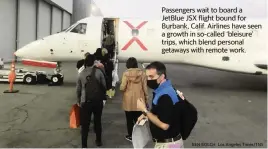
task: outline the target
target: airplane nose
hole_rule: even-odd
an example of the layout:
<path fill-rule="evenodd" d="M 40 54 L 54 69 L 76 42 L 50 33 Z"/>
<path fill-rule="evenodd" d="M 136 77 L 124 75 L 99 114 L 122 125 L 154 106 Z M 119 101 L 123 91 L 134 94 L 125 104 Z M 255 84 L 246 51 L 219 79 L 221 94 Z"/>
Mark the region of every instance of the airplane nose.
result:
<path fill-rule="evenodd" d="M 37 56 L 37 53 L 38 49 L 41 49 L 39 48 L 43 46 L 40 46 L 40 42 L 39 41 L 35 41 L 33 42 L 32 42 L 22 47 L 15 52 L 14 55 L 21 58 L 33 58 Z"/>
<path fill-rule="evenodd" d="M 20 51 L 18 49 L 15 53 L 14 51 L 14 55 L 18 57 L 20 57 Z"/>
<path fill-rule="evenodd" d="M 22 58 L 26 56 L 25 54 L 27 50 L 23 48 L 22 49 L 18 49 L 14 54 L 15 56 L 20 57 Z"/>

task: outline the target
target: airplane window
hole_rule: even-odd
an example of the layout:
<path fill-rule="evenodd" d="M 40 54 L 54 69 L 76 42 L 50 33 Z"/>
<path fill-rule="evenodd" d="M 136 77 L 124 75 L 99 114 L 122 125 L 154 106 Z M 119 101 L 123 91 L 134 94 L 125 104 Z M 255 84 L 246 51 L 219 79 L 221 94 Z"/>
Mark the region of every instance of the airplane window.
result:
<path fill-rule="evenodd" d="M 65 28 L 65 32 L 67 32 L 71 30 L 76 24 L 74 24 L 72 25 L 66 29 Z"/>
<path fill-rule="evenodd" d="M 81 34 L 86 34 L 87 24 L 85 23 L 81 23 L 79 24 L 74 28 L 71 30 L 71 32 Z"/>

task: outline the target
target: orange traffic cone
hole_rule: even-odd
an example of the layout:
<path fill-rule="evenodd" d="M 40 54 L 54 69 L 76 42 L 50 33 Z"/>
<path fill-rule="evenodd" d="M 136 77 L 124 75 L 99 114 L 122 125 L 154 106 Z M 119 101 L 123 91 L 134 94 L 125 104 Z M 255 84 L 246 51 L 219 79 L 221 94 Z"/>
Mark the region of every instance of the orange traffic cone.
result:
<path fill-rule="evenodd" d="M 13 90 L 13 85 L 16 79 L 15 65 L 15 61 L 13 59 L 11 66 L 11 70 L 9 74 L 9 81 L 10 85 L 9 86 L 9 90 L 4 91 L 4 93 L 16 93 L 20 91 L 18 90 Z"/>

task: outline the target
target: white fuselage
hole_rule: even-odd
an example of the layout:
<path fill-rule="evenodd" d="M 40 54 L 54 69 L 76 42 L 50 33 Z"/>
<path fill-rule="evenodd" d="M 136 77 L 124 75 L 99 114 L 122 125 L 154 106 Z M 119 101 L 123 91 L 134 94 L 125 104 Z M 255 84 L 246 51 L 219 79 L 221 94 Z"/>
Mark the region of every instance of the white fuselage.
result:
<path fill-rule="evenodd" d="M 256 67 L 255 64 L 262 64 L 267 66 L 266 59 L 265 35 L 264 24 L 262 30 L 252 30 L 254 33 L 254 37 L 244 39 L 244 44 L 239 46 L 225 45 L 221 46 L 213 45 L 190 45 L 173 45 L 171 46 L 163 45 L 162 40 L 169 41 L 175 40 L 177 41 L 186 39 L 192 40 L 192 37 L 177 37 L 172 38 L 162 37 L 162 32 L 171 33 L 175 36 L 184 31 L 183 29 L 163 30 L 161 20 L 157 21 L 153 20 L 122 19 L 116 18 L 110 18 L 106 20 L 114 20 L 114 31 L 116 43 L 117 57 L 120 62 L 124 62 L 130 57 L 135 57 L 139 62 L 148 63 L 154 61 L 160 61 L 166 63 L 183 63 L 217 69 L 247 73 L 252 73 L 261 72 L 262 74 L 266 74 L 267 70 Z M 98 17 L 90 17 L 79 21 L 75 24 L 63 32 L 40 39 L 29 44 L 18 50 L 15 54 L 19 57 L 29 59 L 60 62 L 67 61 L 76 61 L 82 59 L 85 52 L 95 53 L 96 49 L 101 47 L 103 36 L 104 38 L 103 30 L 104 26 L 103 23 L 106 18 Z M 199 24 L 199 22 L 191 22 L 193 23 L 188 23 L 190 28 L 186 32 L 209 32 L 209 36 L 216 36 L 215 31 L 215 30 L 201 30 L 202 25 L 206 26 L 206 24 Z M 245 53 L 206 53 L 208 48 L 211 51 L 216 48 L 235 48 L 240 49 L 241 46 L 245 49 Z M 210 40 L 214 39 L 223 41 L 227 41 L 231 39 L 236 40 L 240 40 L 243 38 L 234 37 L 230 38 L 217 36 L 218 37 L 195 37 L 196 41 L 201 40 Z M 84 34 L 71 32 L 80 24 L 86 25 L 86 33 Z M 194 53 L 190 50 L 201 47 L 205 52 L 205 53 Z M 134 38 L 137 39 L 126 48 L 124 48 L 129 41 Z M 256 25 L 262 23 L 257 20 L 254 20 Z M 145 21 L 147 21 L 139 28 L 138 26 Z M 191 25 L 194 28 L 199 28 L 199 30 L 191 29 Z M 131 27 L 136 28 L 140 29 L 132 30 Z M 242 30 L 229 30 L 237 32 Z M 167 49 L 171 47 L 171 51 Z"/>

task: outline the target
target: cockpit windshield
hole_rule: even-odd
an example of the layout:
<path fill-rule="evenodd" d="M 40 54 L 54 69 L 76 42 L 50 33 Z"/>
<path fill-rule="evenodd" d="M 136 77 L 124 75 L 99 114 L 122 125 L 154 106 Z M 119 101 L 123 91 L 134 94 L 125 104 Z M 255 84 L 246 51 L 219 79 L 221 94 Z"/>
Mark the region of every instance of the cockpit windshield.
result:
<path fill-rule="evenodd" d="M 77 23 L 76 23 L 72 25 L 68 28 L 63 31 L 67 32 L 70 31 L 73 27 L 77 25 Z"/>

